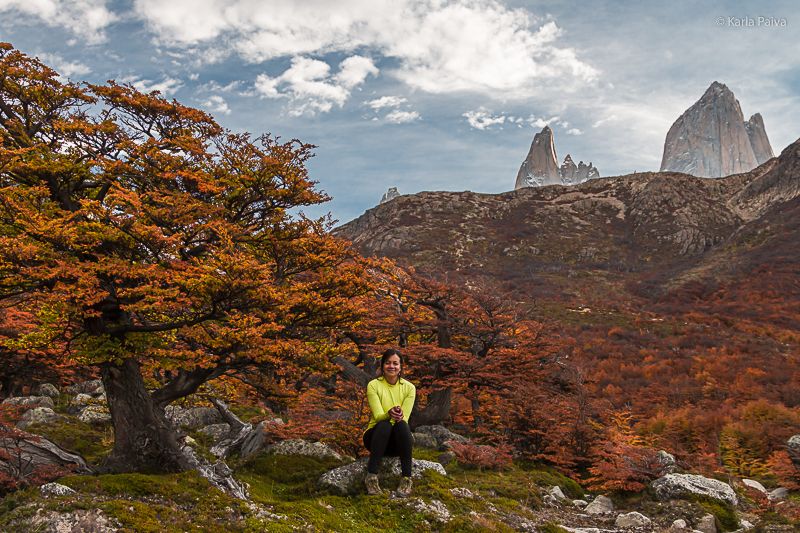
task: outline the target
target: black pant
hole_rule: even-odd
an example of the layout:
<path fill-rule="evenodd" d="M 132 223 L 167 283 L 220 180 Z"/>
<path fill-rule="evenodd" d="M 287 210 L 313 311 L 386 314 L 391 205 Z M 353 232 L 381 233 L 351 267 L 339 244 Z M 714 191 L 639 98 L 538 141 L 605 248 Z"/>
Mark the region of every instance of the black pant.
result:
<path fill-rule="evenodd" d="M 367 471 L 372 474 L 378 474 L 382 457 L 400 457 L 402 474 L 405 478 L 411 476 L 412 462 L 412 437 L 410 428 L 404 420 L 391 424 L 389 420 L 383 420 L 367 431 L 363 437 L 364 446 L 370 451 Z"/>

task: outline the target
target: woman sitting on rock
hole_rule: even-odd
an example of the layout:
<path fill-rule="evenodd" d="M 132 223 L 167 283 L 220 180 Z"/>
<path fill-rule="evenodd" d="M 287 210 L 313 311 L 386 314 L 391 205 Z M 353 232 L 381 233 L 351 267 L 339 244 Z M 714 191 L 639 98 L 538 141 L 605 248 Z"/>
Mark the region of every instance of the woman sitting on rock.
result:
<path fill-rule="evenodd" d="M 412 492 L 412 436 L 408 421 L 414 405 L 416 391 L 414 385 L 401 377 L 403 362 L 402 354 L 393 348 L 384 352 L 381 359 L 381 376 L 369 382 L 367 386 L 367 398 L 371 412 L 371 416 L 368 427 L 363 436 L 364 445 L 371 452 L 367 467 L 368 473 L 365 479 L 368 494 L 373 495 L 380 494 L 378 475 L 383 456 L 400 457 L 402 476 L 397 492 L 400 497 L 408 497 Z"/>

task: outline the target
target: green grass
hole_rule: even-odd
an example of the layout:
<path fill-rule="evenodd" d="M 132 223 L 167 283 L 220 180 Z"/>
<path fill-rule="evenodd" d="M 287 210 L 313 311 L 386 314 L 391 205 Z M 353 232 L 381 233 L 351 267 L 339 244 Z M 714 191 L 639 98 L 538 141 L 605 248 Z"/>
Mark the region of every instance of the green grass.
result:
<path fill-rule="evenodd" d="M 98 464 L 110 453 L 113 446 L 113 430 L 111 426 L 99 426 L 87 424 L 70 415 L 63 420 L 51 423 L 31 426 L 26 431 L 45 437 L 65 449 L 80 454 L 89 464 Z"/>

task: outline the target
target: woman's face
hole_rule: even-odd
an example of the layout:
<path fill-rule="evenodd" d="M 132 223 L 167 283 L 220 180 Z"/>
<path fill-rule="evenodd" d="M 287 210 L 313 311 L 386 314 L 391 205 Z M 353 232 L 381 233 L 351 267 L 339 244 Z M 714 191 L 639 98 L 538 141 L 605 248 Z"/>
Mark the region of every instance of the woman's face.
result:
<path fill-rule="evenodd" d="M 389 377 L 398 377 L 400 373 L 401 369 L 401 363 L 400 358 L 397 354 L 393 354 L 384 362 L 383 367 L 383 372 L 384 376 Z"/>

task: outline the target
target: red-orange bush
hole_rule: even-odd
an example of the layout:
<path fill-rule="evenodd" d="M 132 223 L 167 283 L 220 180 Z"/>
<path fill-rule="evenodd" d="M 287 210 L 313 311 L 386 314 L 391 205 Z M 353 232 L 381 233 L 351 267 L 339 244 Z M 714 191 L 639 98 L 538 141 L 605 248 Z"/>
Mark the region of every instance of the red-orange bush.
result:
<path fill-rule="evenodd" d="M 508 468 L 512 462 L 512 457 L 508 448 L 500 446 L 479 445 L 470 443 L 461 443 L 454 441 L 449 441 L 448 445 L 455 455 L 459 463 L 466 466 L 476 467 L 480 470 L 485 469 L 483 468 L 500 470 Z"/>

